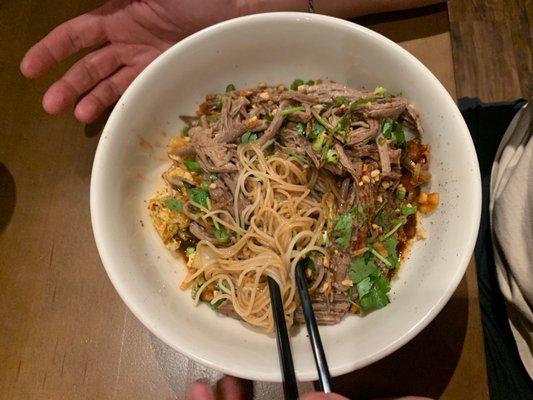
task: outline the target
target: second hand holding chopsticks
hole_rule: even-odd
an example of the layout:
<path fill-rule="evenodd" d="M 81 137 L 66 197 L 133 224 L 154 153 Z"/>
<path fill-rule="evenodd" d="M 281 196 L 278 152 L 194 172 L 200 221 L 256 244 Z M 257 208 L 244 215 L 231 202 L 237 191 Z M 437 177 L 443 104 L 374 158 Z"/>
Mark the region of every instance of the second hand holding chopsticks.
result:
<path fill-rule="evenodd" d="M 283 303 L 279 286 L 275 280 L 269 277 L 268 280 L 273 316 L 276 328 L 276 335 L 279 357 L 282 370 L 285 399 L 292 400 L 298 398 L 298 391 L 295 374 L 288 333 L 286 327 Z M 330 374 L 313 310 L 309 294 L 304 272 L 302 267 L 297 266 L 295 277 L 300 297 L 307 328 L 318 372 L 320 385 L 323 392 L 327 393 L 331 392 Z"/>

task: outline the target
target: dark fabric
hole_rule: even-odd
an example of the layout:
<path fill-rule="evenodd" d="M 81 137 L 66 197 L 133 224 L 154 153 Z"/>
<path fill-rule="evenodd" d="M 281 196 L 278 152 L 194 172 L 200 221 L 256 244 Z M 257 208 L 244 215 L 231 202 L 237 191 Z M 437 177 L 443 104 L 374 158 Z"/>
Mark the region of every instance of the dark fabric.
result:
<path fill-rule="evenodd" d="M 489 385 L 490 399 L 495 400 L 533 399 L 533 385 L 520 359 L 512 333 L 508 322 L 505 304 L 497 281 L 489 223 L 489 216 L 488 212 L 491 168 L 499 144 L 509 124 L 516 113 L 525 103 L 523 99 L 512 103 L 482 103 L 478 99 L 464 98 L 459 101 L 459 107 L 471 133 L 477 153 L 481 171 L 483 203 L 480 230 L 475 249 L 480 302 L 482 319 Z"/>

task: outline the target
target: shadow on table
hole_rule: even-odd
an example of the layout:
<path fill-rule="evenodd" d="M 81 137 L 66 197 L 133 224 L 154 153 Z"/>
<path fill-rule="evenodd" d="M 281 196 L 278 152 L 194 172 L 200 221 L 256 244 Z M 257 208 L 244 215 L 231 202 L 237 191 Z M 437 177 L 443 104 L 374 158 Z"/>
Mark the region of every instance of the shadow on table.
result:
<path fill-rule="evenodd" d="M 452 297 L 448 303 L 436 318 L 419 334 L 407 344 L 386 358 L 360 370 L 333 379 L 333 390 L 352 399 L 364 400 L 385 397 L 397 397 L 411 395 L 425 396 L 435 399 L 439 398 L 447 386 L 454 372 L 460 357 L 466 333 L 468 317 L 468 299 L 466 295 Z M 464 277 L 456 291 L 467 294 L 467 285 Z"/>
<path fill-rule="evenodd" d="M 105 110 L 101 116 L 91 123 L 85 125 L 84 132 L 86 137 L 91 138 L 95 137 L 101 134 L 113 109 L 115 105 L 115 104 Z"/>
<path fill-rule="evenodd" d="M 10 221 L 14 211 L 16 200 L 16 185 L 13 176 L 4 164 L 0 162 L 0 236 L 8 225 Z"/>
<path fill-rule="evenodd" d="M 449 31 L 449 21 L 446 3 L 441 3 L 420 8 L 370 15 L 356 18 L 351 21 L 369 28 L 379 33 L 396 42 L 401 42 L 413 40 L 436 35 Z"/>

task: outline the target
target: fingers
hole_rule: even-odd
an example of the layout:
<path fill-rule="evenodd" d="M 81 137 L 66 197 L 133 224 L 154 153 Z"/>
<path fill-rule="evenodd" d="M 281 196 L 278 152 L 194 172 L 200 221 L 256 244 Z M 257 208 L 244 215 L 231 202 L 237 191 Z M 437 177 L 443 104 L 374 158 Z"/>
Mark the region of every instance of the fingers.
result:
<path fill-rule="evenodd" d="M 67 71 L 63 77 L 52 85 L 45 94 L 43 100 L 43 106 L 46 111 L 53 115 L 57 115 L 75 103 L 81 95 L 93 87 L 113 73 L 121 66 L 129 61 L 132 57 L 130 46 L 124 45 L 117 45 L 111 44 L 89 54 L 77 62 Z"/>
<path fill-rule="evenodd" d="M 300 397 L 300 400 L 350 400 L 345 397 L 334 393 L 327 394 L 320 392 L 314 392 L 312 393 L 307 393 Z"/>
<path fill-rule="evenodd" d="M 217 382 L 217 394 L 219 400 L 245 400 L 249 398 L 251 399 L 253 394 L 253 387 L 252 382 L 244 380 L 230 376 L 225 376 Z"/>
<path fill-rule="evenodd" d="M 130 84 L 140 72 L 136 67 L 122 67 L 117 73 L 102 81 L 86 96 L 79 102 L 74 111 L 74 114 L 78 120 L 87 124 L 93 122 L 104 110 L 115 102 L 124 92 Z"/>
<path fill-rule="evenodd" d="M 213 393 L 209 385 L 203 382 L 197 381 L 192 384 L 187 391 L 185 396 L 185 400 L 215 400 Z"/>
<path fill-rule="evenodd" d="M 86 96 L 77 104 L 74 113 L 77 119 L 85 123 L 89 123 L 93 121 L 108 107 L 118 100 L 118 99 L 124 92 L 140 71 L 139 67 L 126 66 L 117 71 L 115 74 L 102 81 Z"/>
<path fill-rule="evenodd" d="M 102 43 L 105 39 L 105 34 L 103 26 L 103 18 L 97 13 L 89 13 L 77 17 L 66 22 L 53 29 L 48 35 L 30 49 L 25 55 L 21 63 L 20 68 L 23 75 L 29 78 L 36 78 L 42 75 L 62 60 L 82 49 Z"/>

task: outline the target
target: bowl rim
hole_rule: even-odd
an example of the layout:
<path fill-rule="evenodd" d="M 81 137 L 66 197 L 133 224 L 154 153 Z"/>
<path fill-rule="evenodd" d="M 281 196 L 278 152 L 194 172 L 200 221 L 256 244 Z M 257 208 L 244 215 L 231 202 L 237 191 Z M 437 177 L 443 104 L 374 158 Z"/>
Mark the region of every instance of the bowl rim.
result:
<path fill-rule="evenodd" d="M 108 142 L 105 138 L 105 132 L 109 131 L 120 118 L 118 105 L 128 100 L 142 83 L 143 79 L 175 53 L 179 53 L 181 49 L 199 40 L 208 33 L 230 29 L 258 22 L 287 22 L 304 19 L 308 21 L 334 25 L 366 35 L 371 40 L 378 40 L 388 45 L 390 49 L 416 66 L 421 74 L 432 80 L 440 95 L 444 97 L 463 130 L 466 149 L 471 158 L 473 168 L 469 173 L 476 186 L 471 199 L 471 216 L 468 237 L 458 262 L 459 266 L 438 301 L 407 331 L 399 338 L 366 357 L 330 367 L 331 376 L 342 375 L 364 367 L 387 356 L 407 343 L 425 328 L 444 307 L 458 286 L 471 259 L 478 233 L 481 213 L 481 182 L 479 166 L 474 146 L 467 126 L 452 97 L 428 68 L 415 57 L 396 43 L 382 35 L 358 24 L 345 20 L 329 16 L 299 12 L 273 12 L 244 16 L 221 22 L 197 32 L 175 44 L 160 55 L 142 71 L 130 85 L 117 103 L 107 121 L 97 147 L 93 164 L 90 186 L 90 206 L 92 227 L 97 248 L 103 265 L 112 283 L 120 297 L 137 319 L 153 334 L 170 347 L 189 358 L 205 366 L 227 374 L 247 379 L 277 382 L 282 381 L 279 372 L 265 372 L 244 370 L 236 363 L 232 365 L 220 365 L 195 353 L 194 349 L 162 332 L 158 327 L 157 318 L 150 316 L 143 311 L 142 304 L 131 299 L 127 289 L 123 285 L 113 265 L 110 251 L 103 238 L 106 224 L 102 214 L 100 200 L 102 198 L 105 175 L 102 165 L 107 154 Z M 296 372 L 297 378 L 302 381 L 316 380 L 318 376 L 313 364 L 308 370 Z"/>

